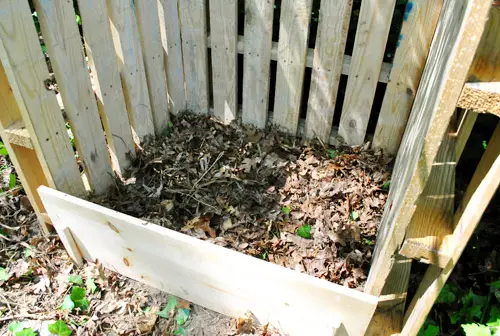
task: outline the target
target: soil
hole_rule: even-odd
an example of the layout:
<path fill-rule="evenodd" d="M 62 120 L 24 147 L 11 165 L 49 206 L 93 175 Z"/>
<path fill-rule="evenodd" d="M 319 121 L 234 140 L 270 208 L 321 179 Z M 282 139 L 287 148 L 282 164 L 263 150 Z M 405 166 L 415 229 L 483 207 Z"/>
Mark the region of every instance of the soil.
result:
<path fill-rule="evenodd" d="M 362 148 L 340 147 L 332 149 L 317 141 L 306 141 L 283 135 L 273 129 L 262 131 L 234 124 L 227 126 L 208 116 L 184 114 L 174 119 L 164 138 L 147 143 L 134 162 L 131 170 L 111 188 L 109 194 L 92 200 L 107 207 L 189 235 L 336 283 L 361 290 L 365 282 L 380 220 L 387 195 L 388 165 L 392 158 Z"/>

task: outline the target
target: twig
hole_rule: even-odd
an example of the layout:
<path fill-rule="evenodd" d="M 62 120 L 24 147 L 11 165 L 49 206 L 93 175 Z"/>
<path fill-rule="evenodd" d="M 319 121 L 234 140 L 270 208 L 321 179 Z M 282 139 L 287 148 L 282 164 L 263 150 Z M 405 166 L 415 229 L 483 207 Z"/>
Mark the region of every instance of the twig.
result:
<path fill-rule="evenodd" d="M 0 222 L 0 226 L 1 226 L 9 230 L 17 230 L 21 227 L 20 226 L 14 227 L 9 226 Z"/>
<path fill-rule="evenodd" d="M 205 176 L 213 167 L 218 161 L 222 156 L 224 153 L 224 151 L 222 151 L 218 156 L 214 162 L 212 164 L 202 175 L 194 184 L 191 190 L 192 192 L 194 189 L 197 185 Z"/>
<path fill-rule="evenodd" d="M 9 300 L 7 300 L 7 299 L 4 295 L 0 293 L 0 298 L 1 298 L 3 302 L 4 301 L 8 308 L 11 315 L 13 315 L 12 307 L 11 306 Z"/>
<path fill-rule="evenodd" d="M 55 318 L 55 315 L 52 313 L 51 315 L 47 315 L 50 313 L 40 313 L 40 315 L 36 314 L 24 314 L 7 316 L 2 318 L 0 318 L 0 322 L 15 319 L 21 319 L 28 318 L 40 320 L 42 319 L 45 320 L 50 320 Z M 45 317 L 44 314 L 47 314 Z"/>

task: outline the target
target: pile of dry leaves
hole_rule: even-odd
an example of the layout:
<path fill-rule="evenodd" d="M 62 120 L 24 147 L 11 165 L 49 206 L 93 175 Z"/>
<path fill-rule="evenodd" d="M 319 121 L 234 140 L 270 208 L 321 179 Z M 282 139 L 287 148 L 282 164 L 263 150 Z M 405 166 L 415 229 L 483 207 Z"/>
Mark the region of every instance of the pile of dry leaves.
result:
<path fill-rule="evenodd" d="M 354 288 L 361 288 L 365 281 L 377 232 L 377 228 L 387 196 L 389 173 L 387 168 L 390 158 L 361 148 L 343 147 L 332 149 L 319 142 L 308 142 L 281 134 L 273 129 L 262 131 L 234 124 L 226 126 L 211 117 L 183 114 L 174 119 L 164 138 L 147 143 L 139 154 L 128 174 L 111 188 L 109 194 L 94 201 L 113 209 L 274 263 Z"/>

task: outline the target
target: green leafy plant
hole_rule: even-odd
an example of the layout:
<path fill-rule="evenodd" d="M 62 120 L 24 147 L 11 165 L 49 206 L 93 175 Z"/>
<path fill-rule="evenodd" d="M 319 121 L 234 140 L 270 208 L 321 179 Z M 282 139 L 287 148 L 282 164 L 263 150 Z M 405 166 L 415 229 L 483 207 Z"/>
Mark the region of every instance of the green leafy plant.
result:
<path fill-rule="evenodd" d="M 389 180 L 387 181 L 382 185 L 382 189 L 387 191 L 388 189 L 389 191 L 391 181 Z"/>
<path fill-rule="evenodd" d="M 4 268 L 0 267 L 0 281 L 6 281 L 10 278 L 9 277 L 7 270 Z"/>
<path fill-rule="evenodd" d="M 63 303 L 59 309 L 64 310 L 72 311 L 77 308 L 83 311 L 88 310 L 90 304 L 86 296 L 85 288 L 77 286 L 71 287 L 71 294 L 65 296 Z"/>
<path fill-rule="evenodd" d="M 282 207 L 281 211 L 282 209 L 282 211 L 285 215 L 289 215 L 291 212 L 291 208 L 287 206 L 283 206 L 285 207 Z"/>
<path fill-rule="evenodd" d="M 178 308 L 179 303 L 176 297 L 170 296 L 166 306 L 159 312 L 155 313 L 160 317 L 168 319 L 174 316 L 175 309 L 177 309 L 175 316 L 176 325 L 176 329 L 175 329 L 173 334 L 183 336 L 187 334 L 183 326 L 189 318 L 190 314 L 190 310 L 186 308 Z"/>
<path fill-rule="evenodd" d="M 95 283 L 95 279 L 91 277 L 87 277 L 86 282 L 86 289 L 92 294 L 94 294 L 97 289 L 97 287 Z"/>
<path fill-rule="evenodd" d="M 70 283 L 74 284 L 81 285 L 83 284 L 83 280 L 81 276 L 79 275 L 72 275 L 68 276 L 67 282 Z"/>
<path fill-rule="evenodd" d="M 15 336 L 36 336 L 36 334 L 32 328 L 26 328 L 22 330 L 15 333 Z"/>
<path fill-rule="evenodd" d="M 11 322 L 8 326 L 8 330 L 15 334 L 15 333 L 24 329 L 24 322 Z"/>
<path fill-rule="evenodd" d="M 59 320 L 54 323 L 48 325 L 48 329 L 50 333 L 55 335 L 62 336 L 68 336 L 72 334 L 72 331 L 63 320 Z"/>
<path fill-rule="evenodd" d="M 353 221 L 357 221 L 355 220 L 359 219 L 359 215 L 357 211 L 352 211 L 350 215 L 350 216 Z"/>
<path fill-rule="evenodd" d="M 335 159 L 338 155 L 338 151 L 336 150 L 328 149 L 327 152 L 329 158 L 331 159 Z"/>
<path fill-rule="evenodd" d="M 0 143 L 0 155 L 3 156 L 8 156 L 8 153 L 6 147 L 5 147 L 3 142 L 1 140 Z"/>
<path fill-rule="evenodd" d="M 482 146 L 485 151 L 487 149 L 487 145 L 488 145 L 486 140 L 483 140 L 482 142 Z"/>
<path fill-rule="evenodd" d="M 310 239 L 312 238 L 311 231 L 312 227 L 309 225 L 304 225 L 297 229 L 297 235 L 303 238 Z"/>

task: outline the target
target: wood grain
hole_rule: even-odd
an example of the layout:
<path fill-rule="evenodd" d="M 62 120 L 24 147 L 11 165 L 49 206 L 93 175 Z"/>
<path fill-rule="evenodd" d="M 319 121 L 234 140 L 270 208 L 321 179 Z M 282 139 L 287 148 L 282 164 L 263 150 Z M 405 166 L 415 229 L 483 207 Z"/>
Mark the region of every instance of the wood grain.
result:
<path fill-rule="evenodd" d="M 265 127 L 268 117 L 270 73 L 270 65 L 271 55 L 274 0 L 250 0 L 245 2 L 245 35 L 244 42 L 238 43 L 238 48 L 239 52 L 244 51 L 243 96 L 243 101 L 242 120 L 244 124 L 251 124 L 261 129 Z"/>
<path fill-rule="evenodd" d="M 381 222 L 372 264 L 365 291 L 376 295 L 380 294 L 394 261 L 394 256 L 401 245 L 408 225 L 413 215 L 418 197 L 422 192 L 430 175 L 431 168 L 457 102 L 470 65 L 484 27 L 490 4 L 489 0 L 466 0 L 456 1 L 446 0 L 438 24 L 427 62 L 407 126 L 396 161 L 391 184 L 396 187 L 391 188 L 383 217 Z"/>
<path fill-rule="evenodd" d="M 365 137 L 379 75 L 382 66 L 385 48 L 388 36 L 395 4 L 395 0 L 364 0 L 361 4 L 356 35 L 350 69 L 339 128 L 339 133 L 349 145 L 362 145 Z"/>
<path fill-rule="evenodd" d="M 312 71 L 311 84 L 306 119 L 306 124 L 305 131 L 306 137 L 311 138 L 319 137 L 323 142 L 328 142 L 330 136 L 341 72 L 344 59 L 344 53 L 352 7 L 352 1 L 344 1 L 336 2 L 325 0 L 321 3 L 318 32 L 314 54 L 314 61 Z"/>
<path fill-rule="evenodd" d="M 208 71 L 207 38 L 206 7 L 206 0 L 184 0 L 179 2 L 179 6 L 181 25 L 181 33 L 183 48 L 184 71 L 186 86 L 187 109 L 195 113 L 208 114 L 209 105 L 208 96 Z"/>
<path fill-rule="evenodd" d="M 39 192 L 57 231 L 69 228 L 83 257 L 88 260 L 99 260 L 104 266 L 131 278 L 234 318 L 248 311 L 254 314 L 261 323 L 269 322 L 290 335 L 300 335 L 331 336 L 337 327 L 342 335 L 363 335 L 372 316 L 378 301 L 376 297 L 313 277 L 204 241 L 152 224 L 59 192 L 46 187 L 40 187 Z M 264 274 L 266 285 L 262 286 L 261 280 Z"/>
<path fill-rule="evenodd" d="M 373 147 L 393 155 L 397 153 L 408 119 L 410 112 L 420 81 L 442 6 L 443 0 L 412 0 L 409 4 L 402 27 L 390 77 L 384 97 L 373 140 Z"/>
<path fill-rule="evenodd" d="M 295 0 L 291 1 L 283 1 L 280 16 L 280 28 L 278 46 L 278 59 L 276 79 L 276 88 L 273 113 L 273 123 L 283 130 L 293 135 L 297 133 L 306 61 L 309 32 L 309 25 L 311 17 L 312 5 L 312 0 Z"/>
<path fill-rule="evenodd" d="M 147 138 L 154 135 L 154 123 L 145 72 L 144 64 L 136 18 L 132 2 L 128 0 L 107 0 L 108 12 L 110 20 L 111 29 L 115 51 L 117 58 L 125 100 L 129 118 L 133 133 L 134 141 L 141 142 Z"/>
<path fill-rule="evenodd" d="M 238 81 L 237 76 L 238 70 L 237 61 L 238 51 L 237 53 L 238 0 L 210 0 L 210 13 L 212 68 L 213 94 L 214 104 L 214 115 L 225 123 L 229 123 L 237 117 L 238 104 L 237 99 L 237 93 Z"/>
<path fill-rule="evenodd" d="M 158 8 L 159 5 L 158 0 L 135 0 L 134 2 L 139 31 L 147 82 L 153 117 L 156 135 L 161 136 L 167 127 L 170 119 L 169 117 L 167 91 L 166 73 L 165 69 L 164 54 L 161 38 Z"/>
<path fill-rule="evenodd" d="M 479 113 L 489 113 L 494 114 L 500 117 L 500 82 L 487 82 L 483 83 L 467 83 L 464 87 L 457 105 L 459 107 Z"/>

